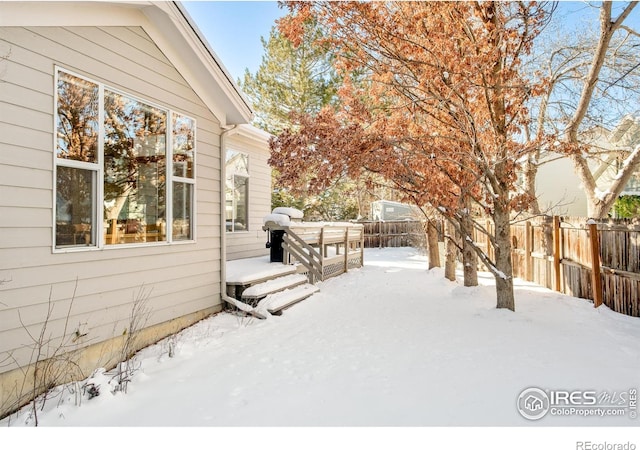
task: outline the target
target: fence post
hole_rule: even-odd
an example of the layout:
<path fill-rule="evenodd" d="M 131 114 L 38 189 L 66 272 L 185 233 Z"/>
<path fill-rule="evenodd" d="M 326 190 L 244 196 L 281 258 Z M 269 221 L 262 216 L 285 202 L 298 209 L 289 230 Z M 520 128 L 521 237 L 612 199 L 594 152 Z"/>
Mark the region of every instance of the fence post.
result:
<path fill-rule="evenodd" d="M 360 267 L 364 266 L 364 254 L 365 242 L 364 231 L 364 227 L 362 227 L 361 230 L 360 250 Z"/>
<path fill-rule="evenodd" d="M 594 302 L 594 307 L 599 307 L 602 303 L 602 299 L 603 295 L 602 290 L 602 283 L 600 273 L 600 249 L 598 236 L 597 223 L 588 223 L 591 247 L 592 273 L 592 279 Z"/>
<path fill-rule="evenodd" d="M 349 248 L 349 226 L 345 227 L 344 248 L 344 257 L 345 273 L 348 272 L 348 268 Z"/>
<path fill-rule="evenodd" d="M 553 250 L 554 272 L 554 288 L 556 291 L 560 291 L 560 238 L 561 234 L 560 223 L 560 218 L 557 216 L 553 216 Z"/>
<path fill-rule="evenodd" d="M 532 230 L 531 223 L 528 219 L 525 223 L 525 240 L 524 244 L 525 258 L 525 281 L 532 281 L 533 277 L 532 274 L 533 270 L 533 263 L 531 254 L 532 252 Z"/>

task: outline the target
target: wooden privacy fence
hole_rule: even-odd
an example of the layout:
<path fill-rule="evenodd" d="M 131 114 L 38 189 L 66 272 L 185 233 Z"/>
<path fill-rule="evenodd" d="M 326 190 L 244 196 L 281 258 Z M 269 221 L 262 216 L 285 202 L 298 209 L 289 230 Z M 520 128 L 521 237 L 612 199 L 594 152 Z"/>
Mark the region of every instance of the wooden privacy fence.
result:
<path fill-rule="evenodd" d="M 370 248 L 403 247 L 416 246 L 416 243 L 424 241 L 425 235 L 422 222 L 418 221 L 400 220 L 402 221 L 363 221 L 358 223 L 363 224 L 364 236 L 364 248 Z"/>
<path fill-rule="evenodd" d="M 555 216 L 518 223 L 511 226 L 513 271 L 514 276 L 572 296 L 593 300 L 596 307 L 603 303 L 613 310 L 631 316 L 640 317 L 640 225 L 624 220 L 607 220 L 592 223 L 583 218 L 559 217 Z M 477 244 L 487 247 L 486 236 L 476 232 Z M 486 227 L 493 234 L 493 224 L 487 220 Z M 489 255 L 493 257 L 490 247 Z"/>
<path fill-rule="evenodd" d="M 293 223 L 288 226 L 281 227 L 285 232 L 283 239 L 283 262 L 286 264 L 298 261 L 304 268 L 310 283 L 321 281 L 341 274 L 351 269 L 362 267 L 363 263 L 363 227 L 359 224 L 327 225 L 315 225 L 310 223 L 298 224 Z"/>

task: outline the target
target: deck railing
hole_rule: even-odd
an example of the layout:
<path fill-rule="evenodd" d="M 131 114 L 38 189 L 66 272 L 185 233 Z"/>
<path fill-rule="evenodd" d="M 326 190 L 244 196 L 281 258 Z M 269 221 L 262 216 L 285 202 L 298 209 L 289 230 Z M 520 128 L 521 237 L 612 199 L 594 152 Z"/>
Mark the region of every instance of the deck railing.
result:
<path fill-rule="evenodd" d="M 313 284 L 344 273 L 352 269 L 362 267 L 363 263 L 364 239 L 363 225 L 359 224 L 334 224 L 292 223 L 281 228 L 285 233 L 283 239 L 283 263 L 288 264 L 298 263 L 305 268 L 300 271 L 307 274 L 309 282 Z"/>

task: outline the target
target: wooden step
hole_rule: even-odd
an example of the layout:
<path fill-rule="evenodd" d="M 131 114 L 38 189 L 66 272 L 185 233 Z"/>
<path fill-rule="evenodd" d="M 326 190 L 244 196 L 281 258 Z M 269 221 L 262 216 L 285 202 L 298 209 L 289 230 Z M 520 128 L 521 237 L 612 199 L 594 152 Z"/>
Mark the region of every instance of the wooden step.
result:
<path fill-rule="evenodd" d="M 268 295 L 304 284 L 308 281 L 306 276 L 299 274 L 293 274 L 289 275 L 283 276 L 257 284 L 255 284 L 244 290 L 242 294 L 242 301 L 248 301 L 262 299 Z"/>
<path fill-rule="evenodd" d="M 271 294 L 264 298 L 258 305 L 257 309 L 261 309 L 266 308 L 269 313 L 276 315 L 285 309 L 309 297 L 319 291 L 319 288 L 313 285 L 307 283 L 293 288 Z"/>
<path fill-rule="evenodd" d="M 296 273 L 297 269 L 294 265 L 287 265 L 280 263 L 269 263 L 268 257 L 264 258 L 253 258 L 236 260 L 227 262 L 227 266 L 226 281 L 227 285 L 248 286 L 289 274 Z"/>

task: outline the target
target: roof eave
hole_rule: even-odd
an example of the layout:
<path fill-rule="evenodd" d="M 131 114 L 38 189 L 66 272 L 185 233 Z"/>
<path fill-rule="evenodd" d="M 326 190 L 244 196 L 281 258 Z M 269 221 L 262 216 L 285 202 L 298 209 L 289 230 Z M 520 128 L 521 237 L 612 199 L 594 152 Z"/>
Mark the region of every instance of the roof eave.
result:
<path fill-rule="evenodd" d="M 231 125 L 249 123 L 254 115 L 249 103 L 244 97 L 219 59 L 182 5 L 173 1 L 119 1 L 115 2 L 45 1 L 40 2 L 0 1 L 0 26 L 138 26 L 142 27 L 220 122 L 222 128 Z"/>
<path fill-rule="evenodd" d="M 148 7 L 143 10 L 151 21 L 159 25 L 156 29 L 149 31 L 155 41 L 165 41 L 165 47 L 176 46 L 175 32 L 188 47 L 188 51 L 178 53 L 172 58 L 185 60 L 184 65 L 183 76 L 198 85 L 198 93 L 205 103 L 213 105 L 222 102 L 225 107 L 225 118 L 220 118 L 223 127 L 230 125 L 249 123 L 254 115 L 251 106 L 238 87 L 191 17 L 179 2 L 169 2 L 153 3 L 153 8 Z M 165 28 L 163 21 L 170 20 L 173 27 Z M 209 84 L 211 76 L 216 82 Z"/>

